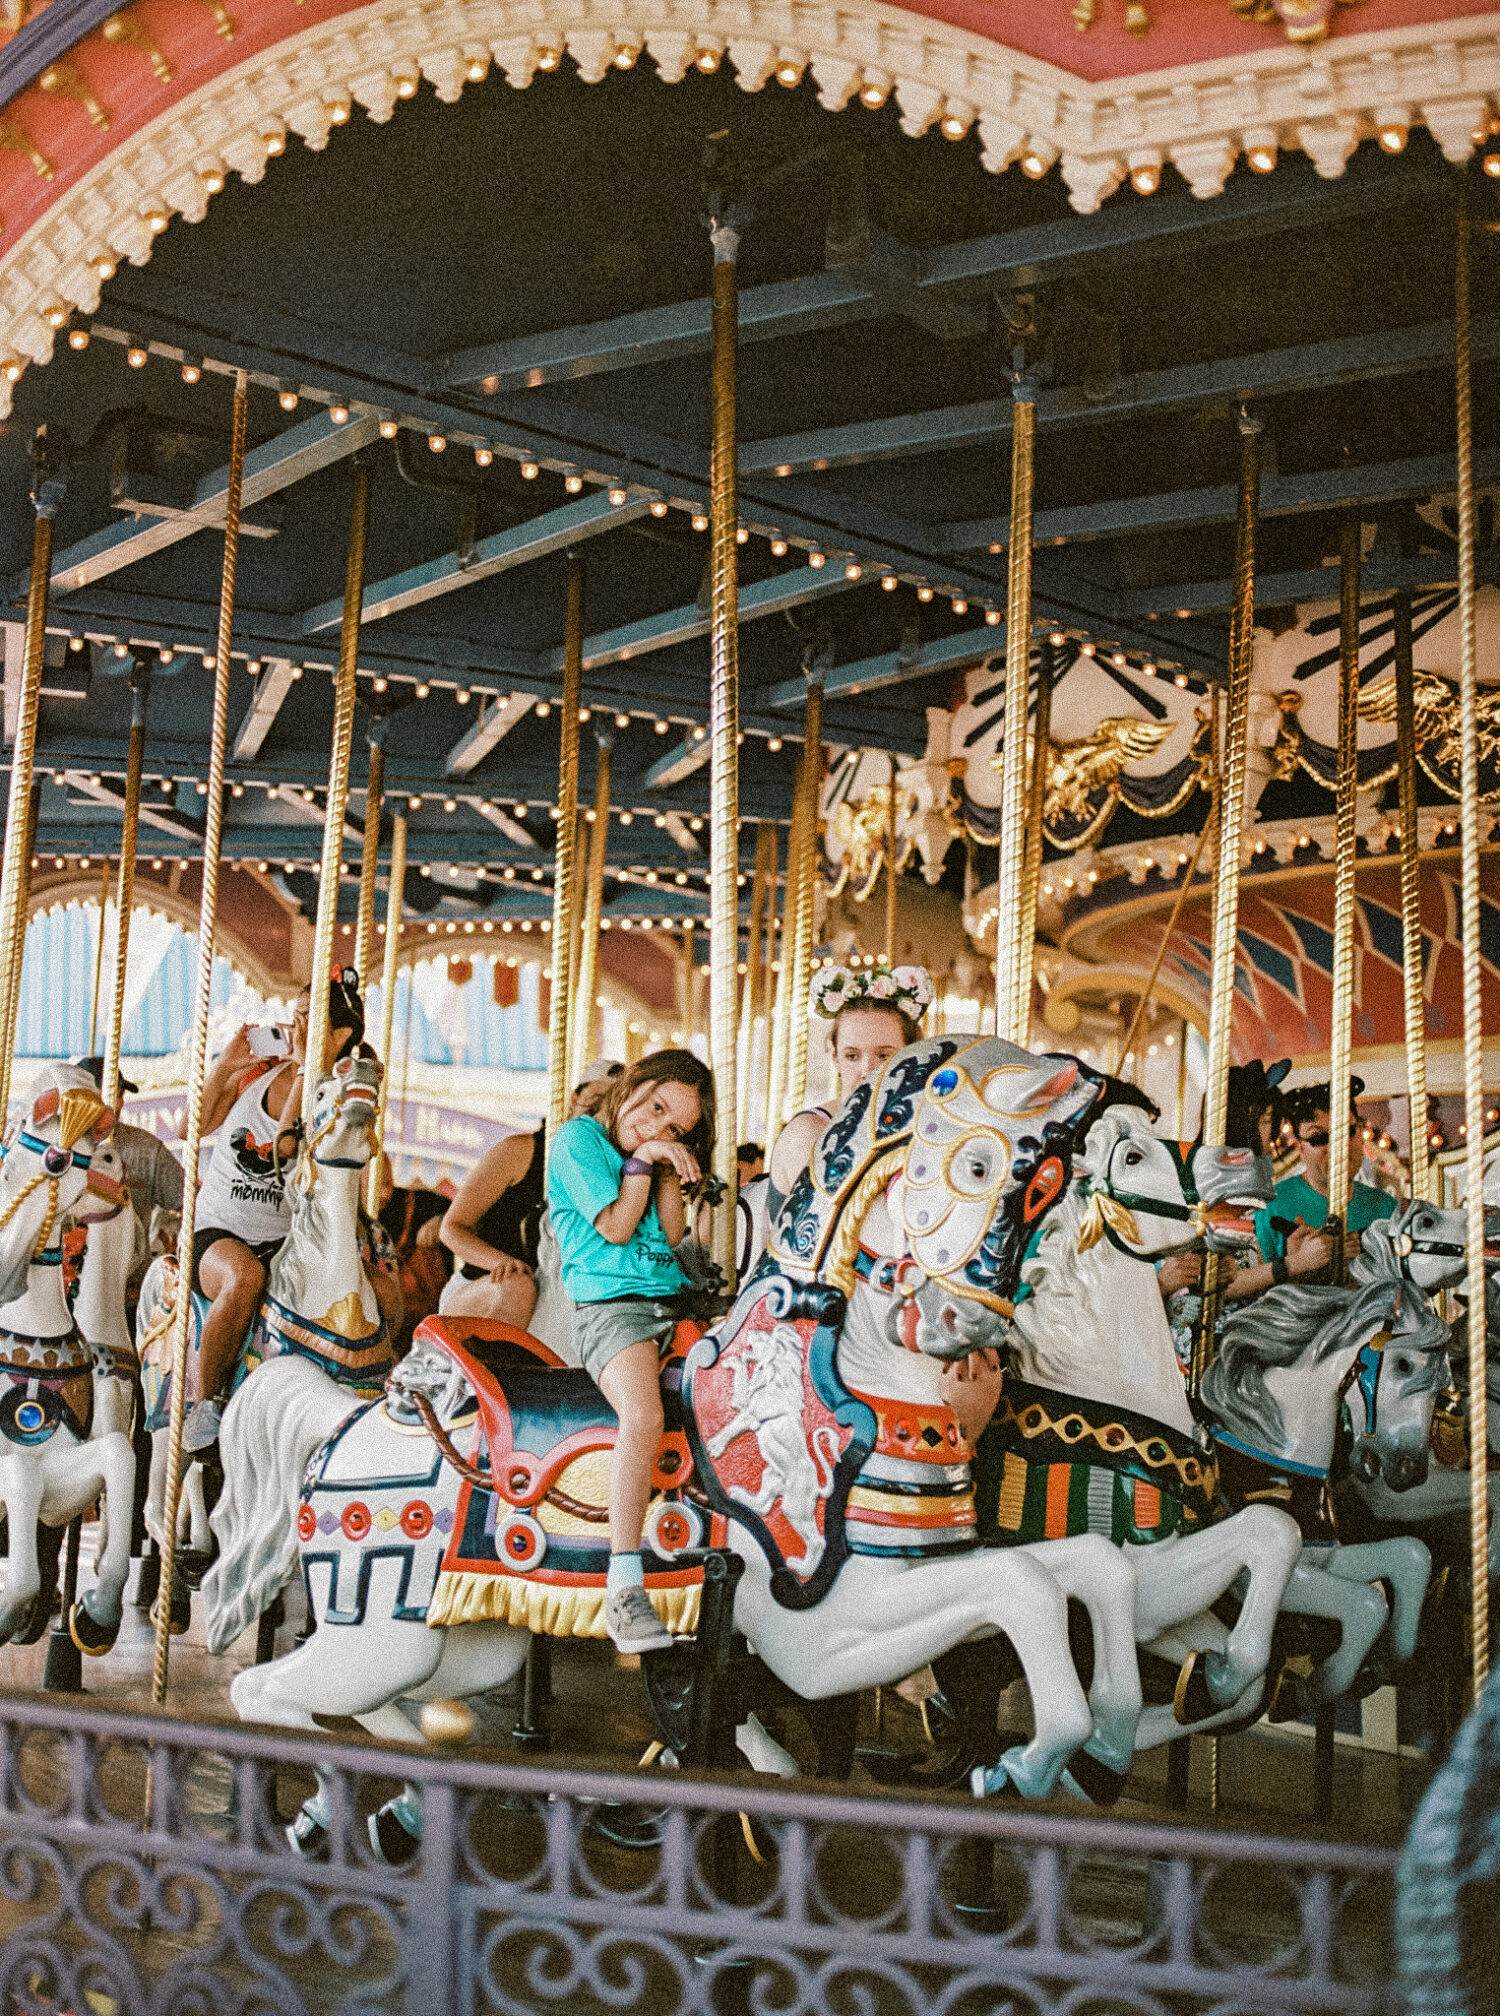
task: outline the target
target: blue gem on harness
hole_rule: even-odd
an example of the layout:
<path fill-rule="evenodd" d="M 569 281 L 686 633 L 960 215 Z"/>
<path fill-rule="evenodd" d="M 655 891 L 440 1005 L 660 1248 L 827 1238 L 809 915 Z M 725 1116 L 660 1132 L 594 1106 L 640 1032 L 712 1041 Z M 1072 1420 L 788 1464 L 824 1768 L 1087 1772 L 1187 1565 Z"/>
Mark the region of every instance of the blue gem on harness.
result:
<path fill-rule="evenodd" d="M 46 1425 L 46 1412 L 35 1400 L 28 1400 L 16 1408 L 14 1418 L 17 1428 L 26 1434 L 32 1434 Z"/>
<path fill-rule="evenodd" d="M 930 1082 L 931 1091 L 939 1096 L 945 1096 L 955 1090 L 960 1082 L 958 1073 L 951 1068 L 945 1068 L 933 1076 Z"/>

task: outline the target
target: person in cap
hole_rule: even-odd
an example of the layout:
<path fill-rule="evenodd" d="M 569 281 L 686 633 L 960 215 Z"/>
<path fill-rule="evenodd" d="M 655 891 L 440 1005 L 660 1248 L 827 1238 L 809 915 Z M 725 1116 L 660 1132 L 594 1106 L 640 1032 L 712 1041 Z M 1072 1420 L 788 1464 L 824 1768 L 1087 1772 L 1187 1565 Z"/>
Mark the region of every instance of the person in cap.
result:
<path fill-rule="evenodd" d="M 122 1159 L 136 1223 L 135 1252 L 126 1288 L 127 1314 L 132 1323 L 140 1286 L 151 1258 L 153 1212 L 181 1213 L 183 1197 L 183 1173 L 180 1161 L 156 1134 L 117 1117 L 112 1137 Z M 103 1057 L 91 1056 L 74 1060 L 78 1067 L 89 1072 L 102 1091 Z M 140 1087 L 122 1075 L 118 1077 L 119 1094 L 137 1095 Z"/>
<path fill-rule="evenodd" d="M 194 1406 L 185 1423 L 182 1448 L 198 1454 L 217 1441 L 220 1419 L 241 1344 L 264 1292 L 269 1262 L 291 1229 L 291 1211 L 284 1185 L 299 1145 L 310 997 L 307 989 L 297 999 L 281 1054 L 266 1056 L 262 1045 L 253 1046 L 251 1026 L 243 1025 L 218 1058 L 204 1089 L 202 1130 L 219 1135 L 198 1193 L 193 1255 L 193 1287 L 208 1300 L 197 1354 L 188 1361 Z M 331 978 L 324 1054 L 316 1066 L 319 1077 L 356 1048 L 364 1036 L 364 1012 L 353 968 L 337 969 Z"/>
<path fill-rule="evenodd" d="M 1299 1227 L 1321 1231 L 1332 1208 L 1328 1191 L 1331 1131 L 1330 1086 L 1325 1081 L 1290 1091 L 1284 1098 L 1286 1117 L 1294 1131 L 1302 1167 L 1277 1185 L 1273 1201 L 1256 1218 L 1257 1237 L 1262 1257 L 1270 1264 L 1274 1281 L 1283 1282 L 1298 1270 L 1291 1264 Z M 1356 1176 L 1348 1197 L 1345 1219 L 1345 1259 L 1352 1259 L 1359 1252 L 1362 1233 L 1371 1223 L 1395 1213 L 1397 1198 Z M 1363 1128 L 1354 1104 L 1364 1087 L 1362 1079 L 1350 1077 L 1349 1126 L 1351 1152 Z"/>
<path fill-rule="evenodd" d="M 607 1091 L 611 1082 L 620 1076 L 626 1067 L 621 1061 L 605 1057 L 597 1057 L 587 1064 L 572 1092 L 566 1117 L 570 1119 L 593 1113 Z"/>

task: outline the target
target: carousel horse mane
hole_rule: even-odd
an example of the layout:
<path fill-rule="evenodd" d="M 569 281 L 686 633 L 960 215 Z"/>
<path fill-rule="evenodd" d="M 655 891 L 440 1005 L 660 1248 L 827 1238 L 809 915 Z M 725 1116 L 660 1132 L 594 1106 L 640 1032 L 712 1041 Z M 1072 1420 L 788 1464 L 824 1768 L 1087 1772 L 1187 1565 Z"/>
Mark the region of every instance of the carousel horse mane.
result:
<path fill-rule="evenodd" d="M 1314 1366 L 1379 1327 L 1391 1329 L 1401 1316 L 1418 1318 L 1407 1339 L 1416 1350 L 1432 1353 L 1431 1383 L 1439 1382 L 1440 1364 L 1437 1346 L 1448 1330 L 1421 1292 L 1406 1284 L 1378 1278 L 1351 1290 L 1332 1286 L 1289 1284 L 1280 1286 L 1227 1317 L 1220 1346 L 1202 1381 L 1202 1402 L 1225 1426 L 1239 1421 L 1265 1438 L 1265 1446 L 1278 1447 L 1286 1428 L 1280 1404 L 1265 1383 L 1264 1372 L 1302 1362 Z"/>

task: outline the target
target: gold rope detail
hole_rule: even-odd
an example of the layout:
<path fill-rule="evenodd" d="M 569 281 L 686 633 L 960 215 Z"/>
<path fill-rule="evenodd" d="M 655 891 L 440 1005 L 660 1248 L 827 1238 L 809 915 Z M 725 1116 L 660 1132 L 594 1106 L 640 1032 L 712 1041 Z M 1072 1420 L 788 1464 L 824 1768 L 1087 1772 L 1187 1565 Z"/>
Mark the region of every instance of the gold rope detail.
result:
<path fill-rule="evenodd" d="M 737 1112 L 737 1035 L 739 760 L 737 417 L 738 231 L 720 216 L 709 220 L 713 252 L 711 330 L 711 540 L 709 705 L 710 787 L 709 1053 L 720 1109 L 725 1115 L 714 1144 L 714 1172 L 725 1187 L 724 1200 L 711 1214 L 711 1253 L 732 1289 L 736 1280 L 736 1206 L 738 1175 L 733 1119 Z"/>
<path fill-rule="evenodd" d="M 825 1237 L 814 1270 L 849 1297 L 853 1295 L 857 1282 L 853 1263 L 859 1244 L 859 1235 L 865 1215 L 904 1159 L 904 1146 L 886 1151 L 876 1159 L 838 1205 L 838 1214 Z"/>
<path fill-rule="evenodd" d="M 554 862 L 554 898 L 551 940 L 551 972 L 548 1025 L 548 1087 L 547 1138 L 549 1146 L 566 1119 L 572 1080 L 569 1074 L 569 1026 L 572 997 L 572 950 L 578 894 L 575 857 L 578 789 L 578 760 L 583 628 L 583 564 L 577 554 L 569 554 L 563 675 L 560 715 L 559 789 Z"/>
<path fill-rule="evenodd" d="M 1420 909 L 1420 872 L 1416 770 L 1416 738 L 1411 591 L 1403 590 L 1394 597 L 1394 667 L 1398 744 L 1398 787 L 1405 1041 L 1408 1088 L 1411 1186 L 1414 1199 L 1426 1199 L 1428 1189 L 1428 1156 L 1425 1039 L 1425 996 Z"/>

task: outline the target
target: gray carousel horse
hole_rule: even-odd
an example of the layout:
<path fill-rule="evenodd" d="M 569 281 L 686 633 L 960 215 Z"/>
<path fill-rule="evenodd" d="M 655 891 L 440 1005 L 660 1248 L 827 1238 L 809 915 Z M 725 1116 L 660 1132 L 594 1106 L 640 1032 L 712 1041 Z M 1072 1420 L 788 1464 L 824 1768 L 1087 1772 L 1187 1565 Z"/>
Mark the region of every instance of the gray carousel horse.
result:
<path fill-rule="evenodd" d="M 1398 1667 L 1412 1659 L 1431 1569 L 1430 1551 L 1414 1536 L 1397 1536 L 1350 1546 L 1340 1542 L 1330 1493 L 1337 1469 L 1400 1495 L 1420 1484 L 1426 1475 L 1434 1402 L 1447 1377 L 1448 1327 L 1428 1300 L 1427 1289 L 1445 1284 L 1463 1244 L 1461 1215 L 1416 1202 L 1366 1230 L 1350 1288 L 1289 1284 L 1277 1287 L 1227 1316 L 1218 1353 L 1203 1379 L 1202 1401 L 1212 1418 L 1221 1488 L 1230 1504 L 1280 1503 L 1296 1518 L 1305 1543 L 1289 1587 L 1297 1613 L 1332 1618 L 1342 1629 L 1339 1647 L 1316 1671 L 1316 1692 L 1327 1701 L 1350 1691 L 1386 1625 L 1389 1611 L 1379 1583 L 1390 1587 L 1391 1650 Z M 1353 1446 L 1341 1454 L 1341 1422 L 1348 1416 Z"/>
<path fill-rule="evenodd" d="M 1407 1836 L 1395 1891 L 1395 1918 L 1402 1998 L 1408 2016 L 1484 2016 L 1496 2008 L 1495 1898 L 1500 1876 L 1500 1674 L 1494 1674 L 1456 1737 L 1446 1760 L 1424 1795 Z"/>

